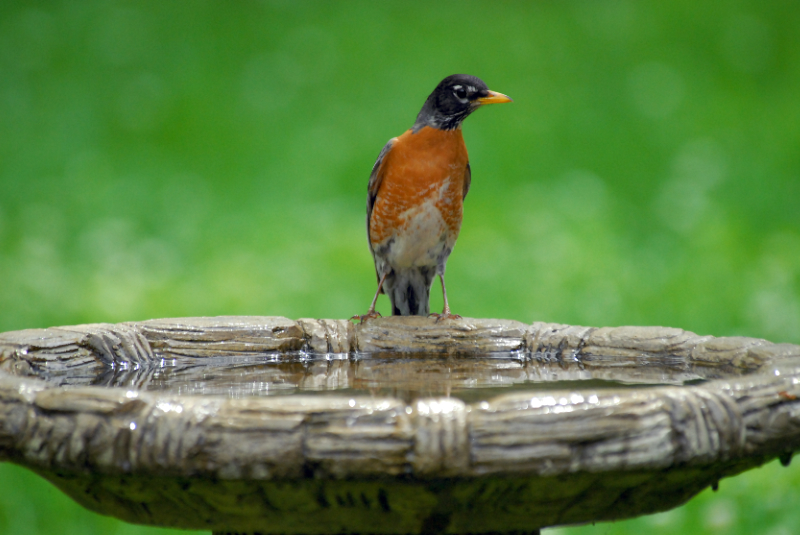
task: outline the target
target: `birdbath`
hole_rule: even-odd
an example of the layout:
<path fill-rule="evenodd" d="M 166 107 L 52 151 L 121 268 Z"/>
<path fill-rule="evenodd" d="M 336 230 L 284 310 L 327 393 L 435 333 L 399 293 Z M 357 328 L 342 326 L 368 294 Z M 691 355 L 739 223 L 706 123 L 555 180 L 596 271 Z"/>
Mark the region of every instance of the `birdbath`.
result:
<path fill-rule="evenodd" d="M 626 518 L 671 509 L 720 480 L 779 457 L 786 464 L 800 444 L 800 346 L 743 338 L 713 338 L 671 328 L 649 327 L 594 328 L 488 319 L 436 320 L 417 317 L 386 317 L 356 325 L 344 320 L 289 319 L 278 317 L 215 317 L 83 325 L 0 333 L 0 459 L 20 464 L 41 475 L 86 508 L 133 523 L 239 533 L 535 533 L 542 527 Z"/>

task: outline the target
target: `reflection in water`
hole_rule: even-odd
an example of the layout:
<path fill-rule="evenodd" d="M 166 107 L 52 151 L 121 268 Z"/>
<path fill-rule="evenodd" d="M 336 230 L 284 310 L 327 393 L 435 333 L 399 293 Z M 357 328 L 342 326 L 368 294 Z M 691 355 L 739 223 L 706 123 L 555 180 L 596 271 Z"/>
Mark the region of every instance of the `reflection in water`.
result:
<path fill-rule="evenodd" d="M 615 358 L 584 356 L 579 360 L 566 361 L 549 354 L 506 353 L 481 356 L 451 356 L 419 354 L 375 353 L 355 355 L 266 354 L 262 356 L 164 359 L 149 365 L 132 368 L 105 368 L 96 373 L 80 368 L 63 373 L 44 375 L 49 381 L 65 386 L 90 385 L 124 387 L 140 390 L 163 391 L 184 395 L 220 395 L 233 398 L 296 394 L 325 394 L 391 396 L 408 401 L 419 397 L 452 396 L 469 402 L 515 390 L 542 390 L 687 384 L 735 374 L 735 371 L 689 364 L 684 358 Z"/>

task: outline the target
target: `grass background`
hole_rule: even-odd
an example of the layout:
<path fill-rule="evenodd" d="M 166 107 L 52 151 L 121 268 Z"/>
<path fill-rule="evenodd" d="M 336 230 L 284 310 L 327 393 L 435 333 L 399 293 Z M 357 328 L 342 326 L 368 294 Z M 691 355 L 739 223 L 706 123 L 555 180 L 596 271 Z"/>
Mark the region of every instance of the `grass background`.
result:
<path fill-rule="evenodd" d="M 447 268 L 452 309 L 461 315 L 597 325 L 667 325 L 716 336 L 744 335 L 800 344 L 800 4 L 787 1 L 384 2 L 30 1 L 0 2 L 0 331 L 86 322 L 115 322 L 160 317 L 235 314 L 342 317 L 365 312 L 376 284 L 364 232 L 364 200 L 369 169 L 385 141 L 409 127 L 428 93 L 445 76 L 460 71 L 481 76 L 491 88 L 513 96 L 515 103 L 479 111 L 464 124 L 474 174 L 460 239 Z M 800 522 L 800 474 L 773 464 L 727 481 L 672 512 L 623 522 L 548 531 L 561 534 L 794 533 Z M 168 531 L 129 525 L 84 511 L 24 468 L 0 463 L 0 533 L 156 534 Z M 432 310 L 441 307 L 441 295 L 433 291 Z M 383 296 L 378 309 L 390 310 Z"/>

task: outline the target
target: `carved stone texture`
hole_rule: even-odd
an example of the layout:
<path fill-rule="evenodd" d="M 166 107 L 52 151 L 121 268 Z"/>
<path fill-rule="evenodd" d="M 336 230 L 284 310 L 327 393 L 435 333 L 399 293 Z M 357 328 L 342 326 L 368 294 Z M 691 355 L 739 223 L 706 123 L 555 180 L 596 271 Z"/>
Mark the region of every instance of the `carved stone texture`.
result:
<path fill-rule="evenodd" d="M 780 456 L 786 462 L 800 445 L 800 347 L 746 338 L 716 338 L 660 327 L 592 328 L 540 323 L 472 319 L 382 318 L 357 325 L 341 320 L 291 320 L 273 316 L 170 319 L 118 324 L 95 324 L 0 333 L 0 457 L 35 470 L 89 509 L 137 523 L 241 533 L 532 533 L 545 526 L 624 518 L 673 508 L 715 482 Z M 348 394 L 274 396 L 204 395 L 201 387 L 186 395 L 159 385 L 158 363 L 168 360 L 192 363 L 174 374 L 196 384 L 222 358 L 242 379 L 307 388 L 349 388 Z M 564 388 L 487 389 L 470 398 L 423 394 L 434 388 L 507 385 L 554 378 L 570 381 L 593 379 L 664 385 L 631 388 L 570 384 Z M 375 384 L 399 390 L 397 377 L 416 377 L 418 386 L 401 394 L 369 393 Z M 280 366 L 255 372 L 241 367 L 264 355 Z M 298 367 L 293 364 L 315 353 L 336 357 Z M 99 386 L 109 369 L 122 374 L 109 387 Z M 448 354 L 447 360 L 432 364 L 419 355 Z"/>

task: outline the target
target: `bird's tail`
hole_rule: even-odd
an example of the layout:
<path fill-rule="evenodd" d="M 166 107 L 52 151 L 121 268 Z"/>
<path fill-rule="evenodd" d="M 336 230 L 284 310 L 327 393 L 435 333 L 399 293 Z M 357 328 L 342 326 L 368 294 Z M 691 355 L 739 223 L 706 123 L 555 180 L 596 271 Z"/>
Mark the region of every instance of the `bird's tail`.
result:
<path fill-rule="evenodd" d="M 422 267 L 403 270 L 395 270 L 388 275 L 384 284 L 383 288 L 392 303 L 392 315 L 418 315 L 427 316 L 430 310 L 429 299 L 431 285 L 436 273 L 435 268 Z"/>

